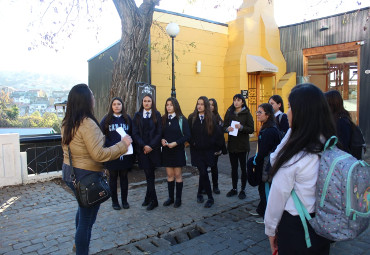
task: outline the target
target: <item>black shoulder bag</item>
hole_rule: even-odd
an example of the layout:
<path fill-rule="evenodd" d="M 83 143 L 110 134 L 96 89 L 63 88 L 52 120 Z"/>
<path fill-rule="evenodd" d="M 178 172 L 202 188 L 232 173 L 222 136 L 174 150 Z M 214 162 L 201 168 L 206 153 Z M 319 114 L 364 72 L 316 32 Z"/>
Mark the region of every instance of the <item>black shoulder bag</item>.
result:
<path fill-rule="evenodd" d="M 99 172 L 89 174 L 84 176 L 81 180 L 77 182 L 73 165 L 72 166 L 72 161 L 71 152 L 68 144 L 68 150 L 71 169 L 71 174 L 72 182 L 75 188 L 76 198 L 78 202 L 80 207 L 88 208 L 104 202 L 110 198 L 111 194 L 109 186 L 106 175 Z"/>

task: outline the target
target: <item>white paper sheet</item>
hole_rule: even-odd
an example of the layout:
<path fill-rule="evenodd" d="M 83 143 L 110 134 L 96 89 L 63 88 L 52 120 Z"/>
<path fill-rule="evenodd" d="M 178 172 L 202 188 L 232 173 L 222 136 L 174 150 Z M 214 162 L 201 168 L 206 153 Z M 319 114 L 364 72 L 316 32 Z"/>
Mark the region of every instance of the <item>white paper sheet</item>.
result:
<path fill-rule="evenodd" d="M 120 137 L 124 137 L 127 134 L 123 128 L 121 127 L 117 128 L 116 131 L 122 136 Z M 129 147 L 128 146 L 128 151 L 124 154 L 122 155 L 129 155 L 133 154 L 133 147 L 131 143 Z"/>
<path fill-rule="evenodd" d="M 240 124 L 240 122 L 236 121 L 232 121 L 231 123 L 231 127 L 235 128 L 234 129 L 234 130 L 229 132 L 229 135 L 236 136 L 238 135 L 238 129 L 236 128 L 235 127 L 236 124 Z"/>

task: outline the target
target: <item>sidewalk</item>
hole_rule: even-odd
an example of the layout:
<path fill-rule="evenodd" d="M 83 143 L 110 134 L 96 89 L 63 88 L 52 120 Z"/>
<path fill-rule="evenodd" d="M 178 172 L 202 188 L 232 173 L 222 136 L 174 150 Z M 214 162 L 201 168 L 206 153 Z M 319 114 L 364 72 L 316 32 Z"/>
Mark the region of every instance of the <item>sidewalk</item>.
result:
<path fill-rule="evenodd" d="M 186 175 L 184 179 L 183 204 L 180 208 L 163 207 L 162 203 L 167 199 L 167 183 L 163 180 L 158 180 L 156 186 L 160 207 L 148 212 L 141 204 L 144 198 L 146 186 L 130 184 L 129 195 L 130 209 L 117 211 L 111 209 L 111 201 L 103 202 L 93 229 L 90 248 L 90 254 L 186 254 L 271 254 L 267 238 L 264 234 L 264 225 L 255 223 L 256 217 L 250 215 L 245 211 L 256 207 L 258 200 L 258 189 L 248 186 L 246 200 L 241 200 L 236 197 L 227 198 L 226 194 L 231 185 L 230 174 L 222 173 L 228 170 L 222 169 L 219 177 L 221 194 L 214 195 L 215 203 L 212 208 L 207 209 L 196 202 L 196 195 L 198 183 L 198 176 Z M 0 189 L 0 254 L 10 255 L 15 254 L 73 254 L 72 249 L 75 231 L 74 226 L 74 221 L 77 205 L 74 197 L 55 181 L 12 187 Z M 333 244 L 331 255 L 363 254 L 369 254 L 370 246 L 370 228 L 364 234 L 355 240 Z M 228 155 L 220 158 L 220 165 L 228 166 Z"/>

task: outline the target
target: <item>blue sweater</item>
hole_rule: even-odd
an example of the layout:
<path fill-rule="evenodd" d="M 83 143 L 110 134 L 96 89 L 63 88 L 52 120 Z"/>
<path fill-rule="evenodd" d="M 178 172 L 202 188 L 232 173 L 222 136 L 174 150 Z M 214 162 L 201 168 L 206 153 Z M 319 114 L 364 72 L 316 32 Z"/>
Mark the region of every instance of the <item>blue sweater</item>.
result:
<path fill-rule="evenodd" d="M 105 147 L 109 147 L 115 144 L 120 141 L 121 141 L 121 137 L 120 135 L 116 130 L 117 128 L 122 127 L 128 135 L 132 135 L 132 122 L 130 117 L 128 115 L 129 123 L 126 123 L 124 118 L 122 117 L 124 116 L 118 117 L 113 116 L 112 121 L 109 126 L 109 129 L 107 134 L 105 134 L 106 138 L 105 143 Z M 122 156 L 115 160 L 106 162 L 104 165 L 109 170 L 117 170 L 128 169 L 132 168 L 133 162 L 133 156 L 131 155 L 125 155 L 127 156 Z M 100 124 L 101 128 L 104 134 L 104 128 L 106 119 L 106 115 L 102 120 Z"/>

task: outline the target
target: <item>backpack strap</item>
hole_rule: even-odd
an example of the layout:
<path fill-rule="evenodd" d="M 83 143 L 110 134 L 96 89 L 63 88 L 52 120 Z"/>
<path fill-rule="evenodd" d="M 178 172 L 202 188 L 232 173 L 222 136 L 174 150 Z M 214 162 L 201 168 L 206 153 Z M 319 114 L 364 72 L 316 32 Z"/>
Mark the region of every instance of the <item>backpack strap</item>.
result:
<path fill-rule="evenodd" d="M 311 217 L 307 210 L 299 198 L 294 190 L 294 188 L 291 193 L 295 206 L 299 214 L 305 233 L 305 239 L 307 247 L 308 248 L 312 247 L 311 246 L 311 242 L 308 230 L 307 222 L 306 219 L 311 221 Z"/>
<path fill-rule="evenodd" d="M 265 188 L 266 202 L 268 201 L 268 198 L 270 190 L 270 184 L 267 182 L 265 182 Z"/>
<path fill-rule="evenodd" d="M 179 118 L 179 123 L 180 129 L 182 136 L 184 136 L 183 131 L 183 125 L 182 127 L 183 122 L 183 118 L 181 115 Z M 185 154 L 185 158 L 187 162 L 187 155 L 185 150 L 184 149 Z"/>
<path fill-rule="evenodd" d="M 327 151 L 325 150 L 330 149 L 337 144 L 338 140 L 339 139 L 335 136 L 333 136 L 329 138 L 326 142 L 324 147 L 324 151 Z M 331 141 L 333 141 L 333 144 L 330 145 Z"/>

